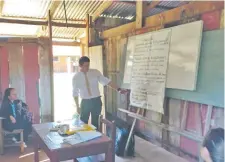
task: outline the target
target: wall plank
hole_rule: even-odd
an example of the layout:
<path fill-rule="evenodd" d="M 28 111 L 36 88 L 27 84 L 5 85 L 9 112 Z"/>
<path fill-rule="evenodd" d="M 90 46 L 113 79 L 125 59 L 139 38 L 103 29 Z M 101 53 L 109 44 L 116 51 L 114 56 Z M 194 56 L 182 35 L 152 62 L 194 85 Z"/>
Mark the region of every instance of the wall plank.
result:
<path fill-rule="evenodd" d="M 181 124 L 181 116 L 180 116 L 182 108 L 181 110 L 181 108 L 182 104 L 181 106 L 181 100 L 171 99 L 169 99 L 169 125 L 174 126 L 178 128 L 180 128 Z M 172 144 L 174 146 L 179 147 L 180 145 L 180 135 L 174 134 L 175 133 L 170 133 L 169 137 L 170 139 L 170 144 Z"/>
<path fill-rule="evenodd" d="M 39 90 L 40 104 L 41 118 L 41 122 L 50 122 L 52 118 L 53 114 L 52 113 L 52 109 L 51 90 L 51 82 L 50 78 L 51 76 L 50 71 L 49 56 L 49 49 L 48 44 L 45 43 L 43 46 L 39 46 L 38 51 L 39 52 L 38 59 L 40 71 Z"/>
<path fill-rule="evenodd" d="M 220 29 L 224 29 L 224 8 L 221 12 L 220 26 Z"/>
<path fill-rule="evenodd" d="M 40 121 L 40 116 L 38 96 L 38 86 L 39 74 L 38 55 L 38 45 L 36 44 L 24 44 L 23 47 L 24 65 L 24 72 L 26 88 L 25 92 L 26 94 L 26 101 L 28 105 L 31 112 L 33 112 L 34 116 L 34 123 L 39 123 Z"/>
<path fill-rule="evenodd" d="M 8 57 L 8 49 L 4 46 L 2 47 L 0 47 L 0 104 L 1 102 L 1 101 L 3 98 L 4 93 L 5 89 L 9 87 L 9 72 Z"/>
<path fill-rule="evenodd" d="M 23 65 L 23 60 L 22 45 L 20 44 L 8 44 L 7 46 L 9 53 L 9 71 L 10 83 L 10 87 L 12 87 L 16 89 L 18 97 L 18 99 L 20 99 L 26 102 L 25 87 L 25 81 Z"/>

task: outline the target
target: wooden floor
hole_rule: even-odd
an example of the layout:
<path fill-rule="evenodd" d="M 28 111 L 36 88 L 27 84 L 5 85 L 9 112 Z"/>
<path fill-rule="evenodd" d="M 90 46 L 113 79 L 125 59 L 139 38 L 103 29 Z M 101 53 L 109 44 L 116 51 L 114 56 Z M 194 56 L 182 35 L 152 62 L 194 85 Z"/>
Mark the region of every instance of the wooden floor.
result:
<path fill-rule="evenodd" d="M 187 161 L 177 156 L 172 154 L 163 149 L 143 140 L 139 138 L 136 138 L 136 143 L 135 148 L 136 152 L 136 156 L 135 158 L 127 159 L 116 157 L 116 162 L 187 162 Z M 25 149 L 25 153 L 24 154 L 20 154 L 19 149 L 18 147 L 13 148 L 9 148 L 5 150 L 5 153 L 2 157 L 0 154 L 0 162 L 33 162 L 33 156 L 34 156 L 32 147 L 32 143 L 28 143 L 28 148 Z M 40 152 L 40 162 L 49 162 L 48 157 L 42 152 Z M 99 162 L 94 160 L 90 160 L 90 158 L 82 158 L 84 159 L 79 159 L 79 162 Z M 73 162 L 71 161 L 66 161 L 69 162 Z"/>

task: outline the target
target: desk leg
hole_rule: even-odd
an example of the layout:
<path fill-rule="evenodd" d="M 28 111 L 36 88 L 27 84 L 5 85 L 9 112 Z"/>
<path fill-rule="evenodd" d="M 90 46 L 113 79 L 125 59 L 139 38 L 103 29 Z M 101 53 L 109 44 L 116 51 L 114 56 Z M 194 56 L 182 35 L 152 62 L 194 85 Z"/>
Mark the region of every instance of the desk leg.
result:
<path fill-rule="evenodd" d="M 2 120 L 0 120 L 0 154 L 3 155 L 4 153 L 4 135 L 2 125 Z"/>
<path fill-rule="evenodd" d="M 108 148 L 108 149 L 105 155 L 105 162 L 115 162 L 115 154 L 113 153 L 113 149 L 111 144 Z"/>
<path fill-rule="evenodd" d="M 52 152 L 50 158 L 50 162 L 61 162 L 59 160 L 56 152 Z"/>
<path fill-rule="evenodd" d="M 39 162 L 39 151 L 38 153 L 39 148 L 38 139 L 36 137 L 36 133 L 33 138 L 34 146 L 34 162 Z"/>
<path fill-rule="evenodd" d="M 35 146 L 34 151 L 34 162 L 39 162 L 39 158 L 38 147 Z"/>

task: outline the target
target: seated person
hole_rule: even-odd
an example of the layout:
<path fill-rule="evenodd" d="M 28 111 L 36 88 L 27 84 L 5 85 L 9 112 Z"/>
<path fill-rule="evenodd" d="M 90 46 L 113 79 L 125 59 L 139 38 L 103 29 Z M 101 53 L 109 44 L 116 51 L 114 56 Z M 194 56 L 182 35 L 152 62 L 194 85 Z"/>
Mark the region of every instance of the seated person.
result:
<path fill-rule="evenodd" d="M 23 126 L 24 124 L 24 129 L 26 129 L 29 135 L 32 131 L 32 125 L 33 115 L 30 111 L 29 113 L 28 106 L 28 105 L 20 100 L 15 100 L 14 103 L 16 106 L 16 110 L 18 115 L 18 119 Z"/>
<path fill-rule="evenodd" d="M 0 116 L 6 119 L 4 120 L 3 121 L 3 129 L 4 129 L 11 132 L 14 130 L 19 129 L 23 129 L 24 141 L 26 142 L 28 139 L 28 134 L 29 134 L 28 130 L 27 130 L 25 125 L 20 121 L 20 114 L 16 111 L 16 107 L 14 103 L 14 102 L 17 98 L 16 90 L 13 88 L 7 88 L 5 91 L 4 96 L 1 107 L 0 112 Z M 20 140 L 19 138 L 21 137 L 17 136 L 16 137 L 18 141 Z M 27 146 L 25 145 L 24 145 L 25 147 Z"/>
<path fill-rule="evenodd" d="M 215 129 L 211 129 L 207 134 L 204 140 L 201 150 L 201 155 L 204 161 L 207 162 L 224 162 L 224 129 L 222 128 L 217 128 Z"/>

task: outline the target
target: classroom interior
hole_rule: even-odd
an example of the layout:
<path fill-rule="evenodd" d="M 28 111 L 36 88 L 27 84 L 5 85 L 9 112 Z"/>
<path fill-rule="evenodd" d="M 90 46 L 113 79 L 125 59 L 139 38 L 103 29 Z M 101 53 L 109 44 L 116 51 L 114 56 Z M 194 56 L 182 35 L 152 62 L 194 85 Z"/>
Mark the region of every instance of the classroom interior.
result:
<path fill-rule="evenodd" d="M 10 0 L 1 0 L 0 5 L 0 106 L 6 88 L 11 87 L 16 89 L 18 97 L 29 105 L 30 111 L 34 114 L 33 123 L 38 124 L 54 122 L 62 122 L 71 118 L 76 111 L 76 107 L 72 95 L 72 78 L 80 70 L 78 61 L 81 56 L 88 56 L 90 60 L 90 68 L 96 69 L 120 87 L 129 91 L 125 94 L 120 94 L 111 88 L 99 86 L 102 99 L 102 116 L 109 121 L 114 121 L 117 127 L 129 128 L 130 133 L 135 135 L 135 157 L 121 157 L 117 156 L 113 162 L 203 162 L 199 150 L 208 130 L 219 127 L 224 128 L 224 1 L 194 1 L 172 0 L 124 1 L 120 0 L 88 1 L 66 0 L 62 1 L 46 0 L 35 1 L 29 0 L 14 1 Z M 5 152 L 0 150 L 0 162 L 30 162 L 34 161 L 34 155 L 32 134 L 26 148 L 21 154 L 20 147 L 5 147 L 1 139 L 4 135 L 3 129 L 0 129 L 0 143 L 3 147 Z M 50 161 L 49 157 L 40 149 L 40 162 L 46 162 Z M 79 162 L 99 162 L 88 156 L 78 159 Z M 154 84 L 144 84 L 146 78 L 153 80 Z"/>

